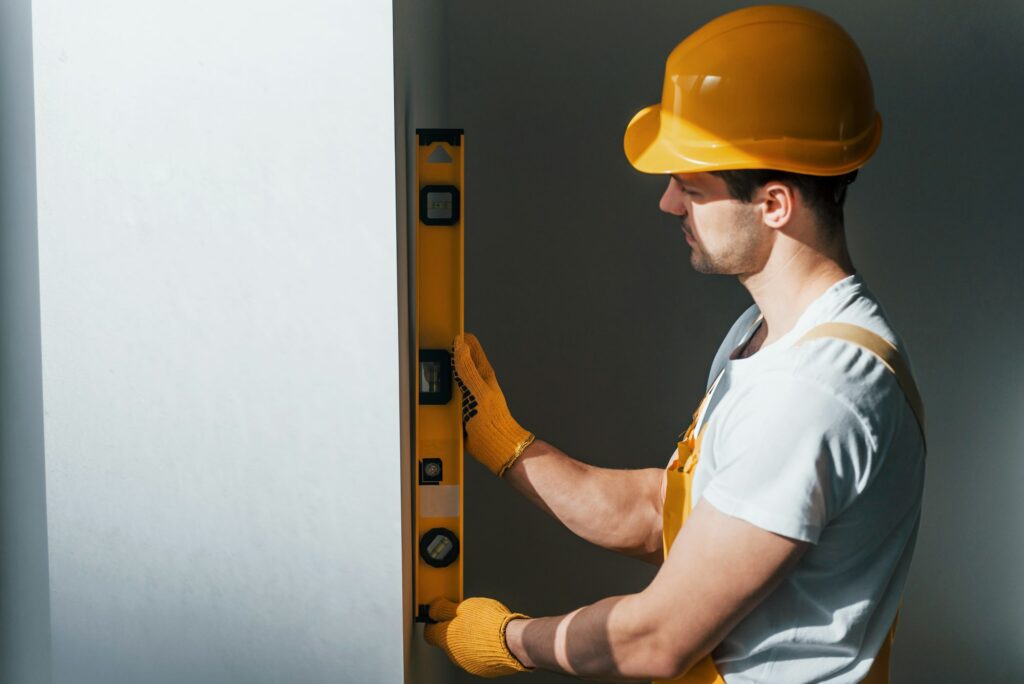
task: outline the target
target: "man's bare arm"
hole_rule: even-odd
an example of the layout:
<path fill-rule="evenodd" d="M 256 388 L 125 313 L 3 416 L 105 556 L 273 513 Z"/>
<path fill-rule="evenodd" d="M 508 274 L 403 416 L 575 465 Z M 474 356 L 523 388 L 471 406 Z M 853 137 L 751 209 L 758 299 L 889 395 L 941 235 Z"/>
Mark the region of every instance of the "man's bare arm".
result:
<path fill-rule="evenodd" d="M 661 469 L 620 470 L 600 468 L 577 461 L 546 442 L 535 440 L 524 452 L 503 478 L 534 503 L 557 519 L 578 536 L 597 545 L 659 564 L 662 559 L 662 485 L 664 474 Z"/>
<path fill-rule="evenodd" d="M 650 586 L 638 594 L 609 598 L 560 617 L 511 621 L 506 632 L 506 642 L 513 655 L 525 665 L 586 677 L 627 681 L 657 678 L 669 679 L 685 672 L 706 655 L 789 573 L 807 548 L 807 543 L 777 535 L 720 512 L 705 501 L 700 502 L 682 529 L 669 556 Z"/>
<path fill-rule="evenodd" d="M 466 452 L 497 475 L 502 476 L 532 501 L 586 540 L 610 549 L 660 562 L 662 472 L 655 469 L 627 471 L 598 468 L 575 461 L 551 445 L 537 440 L 512 417 L 492 367 L 477 337 L 467 332 L 453 340 L 454 380 L 461 390 Z"/>

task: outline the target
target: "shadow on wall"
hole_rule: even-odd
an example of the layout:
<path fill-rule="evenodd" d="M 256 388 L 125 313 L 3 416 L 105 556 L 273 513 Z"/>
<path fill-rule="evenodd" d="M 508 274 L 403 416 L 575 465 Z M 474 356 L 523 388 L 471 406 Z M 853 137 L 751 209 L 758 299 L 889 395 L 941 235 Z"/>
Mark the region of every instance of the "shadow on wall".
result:
<path fill-rule="evenodd" d="M 50 613 L 43 435 L 42 387 L 36 199 L 35 141 L 31 1 L 16 0 L 0 4 L 0 330 L 0 457 L 0 681 L 33 684 L 50 682 Z"/>

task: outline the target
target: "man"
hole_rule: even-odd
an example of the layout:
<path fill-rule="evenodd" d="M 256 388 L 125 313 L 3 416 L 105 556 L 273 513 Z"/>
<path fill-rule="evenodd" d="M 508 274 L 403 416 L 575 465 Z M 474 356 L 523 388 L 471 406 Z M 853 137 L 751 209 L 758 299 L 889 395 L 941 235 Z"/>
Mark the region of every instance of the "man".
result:
<path fill-rule="evenodd" d="M 529 619 L 488 598 L 433 602 L 425 636 L 471 673 L 494 676 L 537 668 L 594 678 L 729 682 L 887 682 L 889 646 L 919 522 L 924 472 L 923 409 L 899 339 L 852 263 L 845 241 L 842 207 L 848 185 L 879 144 L 880 125 L 865 64 L 853 40 L 832 20 L 804 8 L 765 6 L 739 10 L 712 21 L 681 43 L 668 58 L 662 103 L 642 110 L 626 128 L 626 156 L 639 171 L 669 176 L 660 208 L 679 219 L 696 271 L 736 275 L 755 301 L 730 330 L 712 363 L 707 392 L 667 469 L 623 471 L 590 467 L 541 442 L 512 419 L 492 368 L 472 334 L 455 339 L 454 361 L 470 453 L 581 537 L 605 547 L 662 564 L 653 582 L 639 594 L 612 597 L 559 617 Z"/>

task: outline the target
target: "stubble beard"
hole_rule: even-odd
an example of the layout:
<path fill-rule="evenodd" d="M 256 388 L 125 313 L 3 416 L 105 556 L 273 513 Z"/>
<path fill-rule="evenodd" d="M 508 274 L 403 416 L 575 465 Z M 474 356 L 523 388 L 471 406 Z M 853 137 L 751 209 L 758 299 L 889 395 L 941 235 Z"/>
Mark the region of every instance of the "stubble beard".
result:
<path fill-rule="evenodd" d="M 746 211 L 742 207 L 735 217 L 726 246 L 717 253 L 709 253 L 691 230 L 690 233 L 695 243 L 691 247 L 690 262 L 693 269 L 699 273 L 704 274 L 738 275 L 756 270 L 758 256 L 761 251 L 761 237 L 760 226 L 752 211 Z"/>

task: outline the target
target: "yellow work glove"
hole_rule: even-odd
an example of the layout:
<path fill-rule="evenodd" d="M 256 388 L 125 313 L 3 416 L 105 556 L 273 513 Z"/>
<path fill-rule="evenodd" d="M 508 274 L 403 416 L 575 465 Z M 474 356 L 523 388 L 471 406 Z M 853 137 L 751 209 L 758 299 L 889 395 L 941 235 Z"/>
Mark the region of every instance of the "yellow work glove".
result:
<path fill-rule="evenodd" d="M 467 450 L 479 461 L 500 477 L 510 468 L 522 453 L 535 439 L 534 435 L 523 428 L 511 417 L 504 396 L 499 387 L 493 370 L 475 336 L 468 333 L 456 337 L 453 346 L 453 363 L 456 381 L 463 394 L 462 408 Z"/>
<path fill-rule="evenodd" d="M 439 597 L 429 604 L 429 617 L 439 622 L 425 625 L 424 634 L 426 642 L 441 648 L 455 664 L 472 674 L 483 677 L 495 677 L 533 670 L 524 666 L 512 655 L 507 646 L 505 635 L 507 624 L 512 620 L 528 616 L 510 612 L 508 608 L 496 600 L 485 598 L 469 598 L 458 604 Z"/>

